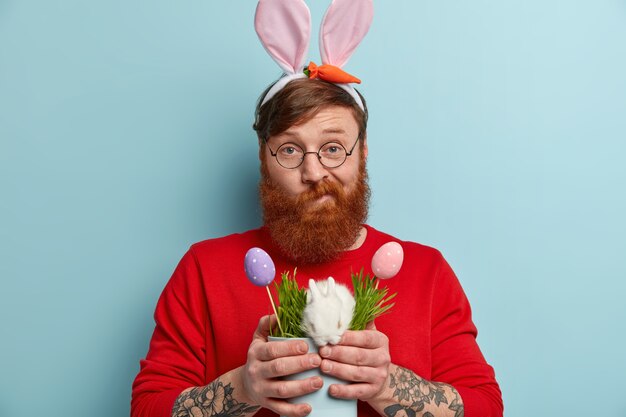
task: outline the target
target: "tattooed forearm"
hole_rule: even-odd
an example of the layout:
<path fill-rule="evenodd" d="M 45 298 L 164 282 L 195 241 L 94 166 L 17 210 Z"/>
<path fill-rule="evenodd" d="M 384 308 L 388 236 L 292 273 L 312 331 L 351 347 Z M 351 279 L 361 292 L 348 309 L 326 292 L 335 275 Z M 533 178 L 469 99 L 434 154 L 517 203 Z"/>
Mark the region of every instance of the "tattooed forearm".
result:
<path fill-rule="evenodd" d="M 225 385 L 218 379 L 205 386 L 192 388 L 181 393 L 175 403 L 172 412 L 172 417 L 227 417 L 244 416 L 255 413 L 260 407 L 239 402 L 233 398 L 233 389 L 230 383 Z"/>
<path fill-rule="evenodd" d="M 393 399 L 398 402 L 383 409 L 387 417 L 398 417 L 402 416 L 415 417 L 419 416 L 424 417 L 446 416 L 460 417 L 464 417 L 464 409 L 461 398 L 458 393 L 452 386 L 441 383 L 428 381 L 419 377 L 414 373 L 402 367 L 397 367 L 396 371 L 390 374 L 390 383 L 389 388 L 393 389 Z"/>

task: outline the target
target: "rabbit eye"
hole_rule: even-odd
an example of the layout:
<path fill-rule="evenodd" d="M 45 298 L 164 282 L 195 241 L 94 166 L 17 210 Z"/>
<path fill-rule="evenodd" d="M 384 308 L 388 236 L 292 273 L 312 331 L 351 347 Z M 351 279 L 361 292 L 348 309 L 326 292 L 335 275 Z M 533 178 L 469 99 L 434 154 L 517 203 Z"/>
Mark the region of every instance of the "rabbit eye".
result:
<path fill-rule="evenodd" d="M 310 323 L 311 331 L 315 332 L 315 327 L 313 323 Z"/>
<path fill-rule="evenodd" d="M 340 329 L 342 324 L 341 321 L 339 321 L 337 327 L 339 329 Z"/>

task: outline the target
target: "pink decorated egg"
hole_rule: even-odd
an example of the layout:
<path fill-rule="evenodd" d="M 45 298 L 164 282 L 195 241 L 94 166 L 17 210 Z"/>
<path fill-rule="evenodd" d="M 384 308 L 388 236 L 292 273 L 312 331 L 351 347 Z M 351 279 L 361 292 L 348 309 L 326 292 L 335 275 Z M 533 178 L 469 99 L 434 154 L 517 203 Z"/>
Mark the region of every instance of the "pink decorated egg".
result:
<path fill-rule="evenodd" d="M 262 286 L 267 286 L 273 281 L 276 272 L 274 263 L 268 253 L 262 249 L 254 247 L 249 249 L 245 256 L 244 263 L 244 269 L 247 277 L 253 285 Z"/>
<path fill-rule="evenodd" d="M 383 279 L 388 279 L 394 277 L 399 271 L 402 265 L 404 256 L 402 246 L 396 242 L 388 242 L 380 247 L 375 253 L 372 259 L 372 270 L 376 277 Z"/>

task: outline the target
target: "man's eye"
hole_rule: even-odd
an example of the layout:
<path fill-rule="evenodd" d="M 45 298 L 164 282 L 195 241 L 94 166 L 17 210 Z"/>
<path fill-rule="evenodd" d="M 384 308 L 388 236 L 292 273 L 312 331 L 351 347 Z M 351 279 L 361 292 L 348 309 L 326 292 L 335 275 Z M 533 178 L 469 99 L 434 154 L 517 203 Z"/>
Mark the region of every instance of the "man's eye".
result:
<path fill-rule="evenodd" d="M 340 144 L 336 143 L 330 143 L 326 145 L 321 149 L 321 156 L 323 157 L 336 159 L 337 158 L 342 158 L 345 154 L 345 150 Z"/>
<path fill-rule="evenodd" d="M 281 155 L 286 156 L 295 156 L 300 154 L 301 153 L 300 149 L 294 146 L 287 145 L 281 147 L 280 150 Z"/>

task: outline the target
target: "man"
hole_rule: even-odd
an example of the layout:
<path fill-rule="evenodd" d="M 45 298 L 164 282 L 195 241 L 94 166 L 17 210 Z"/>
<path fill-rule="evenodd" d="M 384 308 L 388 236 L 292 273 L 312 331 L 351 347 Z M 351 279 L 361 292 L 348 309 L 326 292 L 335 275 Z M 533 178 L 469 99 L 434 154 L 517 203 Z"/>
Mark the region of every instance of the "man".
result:
<path fill-rule="evenodd" d="M 146 359 L 133 385 L 132 417 L 273 415 L 304 416 L 311 411 L 310 406 L 286 401 L 323 388 L 319 377 L 285 382 L 281 377 L 313 368 L 353 383 L 327 387 L 332 397 L 358 399 L 358 416 L 502 416 L 502 399 L 493 371 L 485 361 L 475 341 L 476 329 L 472 322 L 469 304 L 455 275 L 437 250 L 415 243 L 400 241 L 365 224 L 369 195 L 366 172 L 367 146 L 367 109 L 357 104 L 352 96 L 337 85 L 319 80 L 300 79 L 291 81 L 264 105 L 259 99 L 256 122 L 262 176 L 260 190 L 264 219 L 263 228 L 194 244 L 184 256 L 162 294 L 155 312 L 156 327 Z M 300 285 L 304 286 L 309 278 L 321 279 L 332 275 L 338 282 L 350 285 L 350 271 L 367 270 L 374 252 L 388 240 L 401 243 L 406 257 L 399 274 L 386 283 L 391 293 L 398 292 L 392 312 L 371 323 L 365 331 L 347 331 L 339 344 L 321 348 L 318 353 L 309 353 L 303 341 L 267 342 L 268 329 L 276 317 L 268 315 L 268 302 L 264 292 L 248 283 L 242 267 L 245 252 L 253 246 L 264 248 L 274 259 L 277 271 L 293 271 L 297 266 Z"/>

